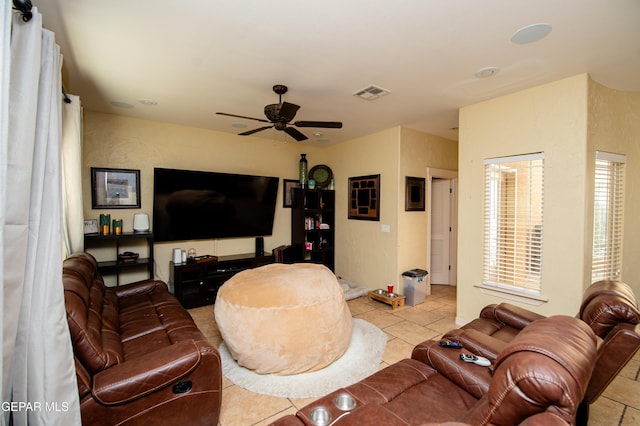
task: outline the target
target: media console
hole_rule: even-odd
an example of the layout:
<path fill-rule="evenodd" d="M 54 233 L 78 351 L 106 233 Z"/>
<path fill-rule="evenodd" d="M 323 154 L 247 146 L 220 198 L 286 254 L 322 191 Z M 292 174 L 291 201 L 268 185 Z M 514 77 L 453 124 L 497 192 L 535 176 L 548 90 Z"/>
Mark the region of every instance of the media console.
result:
<path fill-rule="evenodd" d="M 257 256 L 253 253 L 222 256 L 219 256 L 217 261 L 213 261 L 189 263 L 178 263 L 170 262 L 170 281 L 173 285 L 175 295 L 184 307 L 188 309 L 215 303 L 217 293 L 222 284 L 236 274 L 244 270 L 272 263 L 276 260 L 273 255 L 267 255 Z"/>

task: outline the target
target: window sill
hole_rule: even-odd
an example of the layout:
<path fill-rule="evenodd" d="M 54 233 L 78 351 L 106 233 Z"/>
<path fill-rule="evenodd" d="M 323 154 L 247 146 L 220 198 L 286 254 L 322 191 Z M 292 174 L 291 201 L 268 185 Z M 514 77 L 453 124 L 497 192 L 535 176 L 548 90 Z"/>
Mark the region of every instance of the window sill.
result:
<path fill-rule="evenodd" d="M 479 288 L 481 293 L 527 304 L 535 306 L 539 306 L 548 302 L 548 298 L 541 295 L 537 296 L 519 292 L 504 288 L 482 284 L 475 284 L 474 287 Z"/>

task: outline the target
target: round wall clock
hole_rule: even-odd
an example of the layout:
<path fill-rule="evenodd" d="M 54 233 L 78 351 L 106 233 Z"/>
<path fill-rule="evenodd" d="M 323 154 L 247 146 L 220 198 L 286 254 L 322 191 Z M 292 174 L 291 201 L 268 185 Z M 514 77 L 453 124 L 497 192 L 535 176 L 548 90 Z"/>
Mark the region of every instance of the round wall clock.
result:
<path fill-rule="evenodd" d="M 333 177 L 332 170 L 328 166 L 324 165 L 317 165 L 313 166 L 309 172 L 309 179 L 315 180 L 317 187 L 324 188 L 328 187 L 330 182 Z"/>

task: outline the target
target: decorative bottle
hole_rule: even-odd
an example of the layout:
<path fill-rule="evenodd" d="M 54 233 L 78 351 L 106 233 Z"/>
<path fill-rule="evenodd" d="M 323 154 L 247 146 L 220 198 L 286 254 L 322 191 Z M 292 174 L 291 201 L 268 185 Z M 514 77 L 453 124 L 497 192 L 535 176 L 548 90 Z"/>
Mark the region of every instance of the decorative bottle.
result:
<path fill-rule="evenodd" d="M 110 217 L 111 218 L 110 214 L 100 214 L 100 233 L 103 235 L 109 235 L 110 233 L 111 221 Z"/>
<path fill-rule="evenodd" d="M 300 186 L 301 188 L 305 188 L 307 183 L 308 167 L 308 163 L 306 158 L 306 154 L 301 154 L 301 157 L 299 161 L 299 180 Z"/>

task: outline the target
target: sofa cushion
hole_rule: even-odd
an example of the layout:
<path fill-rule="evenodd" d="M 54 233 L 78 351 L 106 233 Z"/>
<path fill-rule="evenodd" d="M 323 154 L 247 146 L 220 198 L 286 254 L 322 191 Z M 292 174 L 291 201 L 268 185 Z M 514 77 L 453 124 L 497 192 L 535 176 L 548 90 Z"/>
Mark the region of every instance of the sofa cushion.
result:
<path fill-rule="evenodd" d="M 350 393 L 360 401 L 367 404 L 384 404 L 392 400 L 410 388 L 428 380 L 432 376 L 438 373 L 436 370 L 424 363 L 411 359 L 404 359 L 384 369 L 379 371 L 348 387 Z"/>
<path fill-rule="evenodd" d="M 93 280 L 89 283 L 85 283 L 79 275 L 63 272 L 63 280 L 65 288 L 65 303 L 69 328 L 75 352 L 77 357 L 85 368 L 91 373 L 107 368 L 123 360 L 122 345 L 118 331 L 119 323 L 116 308 L 108 304 L 104 305 L 104 289 L 97 280 Z"/>

